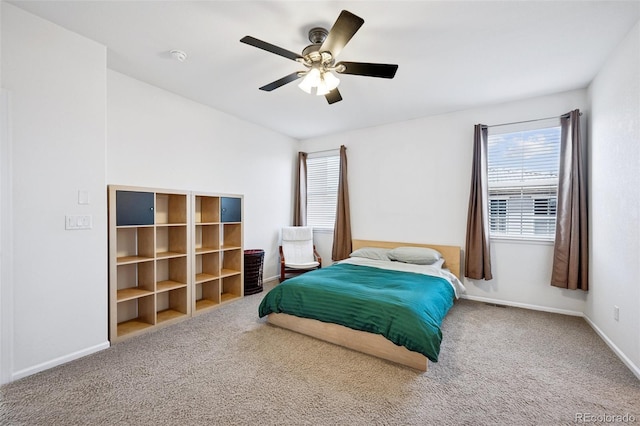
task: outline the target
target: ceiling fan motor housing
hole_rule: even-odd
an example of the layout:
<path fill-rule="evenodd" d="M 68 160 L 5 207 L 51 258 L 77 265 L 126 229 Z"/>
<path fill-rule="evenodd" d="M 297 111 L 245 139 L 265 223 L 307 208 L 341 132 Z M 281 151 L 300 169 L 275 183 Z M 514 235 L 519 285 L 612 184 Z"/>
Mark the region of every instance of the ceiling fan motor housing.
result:
<path fill-rule="evenodd" d="M 312 44 L 303 49 L 302 54 L 306 66 L 311 67 L 315 66 L 324 68 L 332 66 L 335 62 L 331 53 L 332 52 L 320 52 L 321 45 L 326 39 L 329 33 L 327 29 L 320 27 L 314 27 L 309 30 L 308 37 Z"/>
<path fill-rule="evenodd" d="M 311 42 L 311 43 L 318 44 L 322 44 L 325 40 L 329 33 L 327 29 L 320 27 L 314 27 L 309 30 L 308 37 Z"/>
<path fill-rule="evenodd" d="M 334 61 L 333 57 L 330 52 L 320 52 L 320 44 L 313 44 L 306 47 L 302 52 L 304 63 L 307 67 L 318 66 L 329 67 L 333 65 Z"/>

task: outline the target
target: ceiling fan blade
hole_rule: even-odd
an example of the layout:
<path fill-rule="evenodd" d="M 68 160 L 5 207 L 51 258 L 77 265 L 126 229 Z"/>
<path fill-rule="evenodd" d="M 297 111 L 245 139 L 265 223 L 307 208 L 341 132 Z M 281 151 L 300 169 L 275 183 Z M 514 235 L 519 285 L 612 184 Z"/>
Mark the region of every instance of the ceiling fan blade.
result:
<path fill-rule="evenodd" d="M 393 78 L 398 68 L 398 65 L 392 64 L 367 63 L 357 62 L 339 62 L 336 66 L 336 72 L 343 74 L 348 74 L 384 78 Z M 344 70 L 340 71 L 343 66 Z"/>
<path fill-rule="evenodd" d="M 319 51 L 329 51 L 335 59 L 340 52 L 364 23 L 363 19 L 345 10 L 343 10 L 330 30 Z"/>
<path fill-rule="evenodd" d="M 291 82 L 296 80 L 301 77 L 300 72 L 295 72 L 280 79 L 259 88 L 260 90 L 267 91 L 271 91 Z"/>
<path fill-rule="evenodd" d="M 326 93 L 325 97 L 330 105 L 331 104 L 338 102 L 342 100 L 341 94 L 337 88 L 335 88 L 327 94 Z"/>
<path fill-rule="evenodd" d="M 245 36 L 239 41 L 241 42 L 261 49 L 284 57 L 295 61 L 303 58 L 298 54 L 293 52 L 274 45 L 255 38 L 250 36 Z"/>

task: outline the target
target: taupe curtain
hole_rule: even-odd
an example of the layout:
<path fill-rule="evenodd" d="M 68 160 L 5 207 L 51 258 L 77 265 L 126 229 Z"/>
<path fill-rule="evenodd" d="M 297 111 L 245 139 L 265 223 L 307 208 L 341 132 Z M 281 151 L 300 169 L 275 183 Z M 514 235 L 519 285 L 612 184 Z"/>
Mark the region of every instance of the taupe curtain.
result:
<path fill-rule="evenodd" d="M 294 204 L 294 211 L 293 226 L 306 226 L 307 214 L 307 153 L 303 152 L 298 152 L 298 167 L 295 185 Z"/>
<path fill-rule="evenodd" d="M 489 235 L 488 206 L 487 171 L 488 126 L 477 124 L 474 129 L 474 141 L 472 174 L 467 223 L 465 266 L 465 276 L 472 279 L 492 280 Z"/>
<path fill-rule="evenodd" d="M 551 285 L 568 289 L 588 290 L 588 232 L 586 153 L 581 137 L 580 124 L 580 110 L 575 110 L 560 117 L 561 125 L 560 158 L 556 227 Z"/>
<path fill-rule="evenodd" d="M 348 258 L 352 250 L 349 197 L 347 180 L 347 165 L 346 148 L 343 144 L 340 148 L 340 168 L 338 192 L 336 218 L 334 232 L 332 254 L 332 260 L 340 260 Z"/>

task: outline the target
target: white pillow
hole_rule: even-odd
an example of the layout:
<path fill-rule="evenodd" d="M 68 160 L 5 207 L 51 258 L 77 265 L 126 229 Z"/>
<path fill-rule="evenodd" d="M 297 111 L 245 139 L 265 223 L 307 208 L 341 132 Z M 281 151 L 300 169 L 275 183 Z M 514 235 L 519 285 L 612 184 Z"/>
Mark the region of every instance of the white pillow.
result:
<path fill-rule="evenodd" d="M 388 252 L 389 254 L 390 249 L 385 248 L 369 247 L 363 247 L 356 250 L 351 253 L 349 257 L 357 257 L 370 259 L 374 260 L 378 260 L 389 261 Z"/>
<path fill-rule="evenodd" d="M 410 247 L 398 247 L 391 250 L 388 254 L 389 260 L 421 265 L 430 265 L 442 258 L 442 255 L 436 250 L 428 248 L 418 247 Z"/>
<path fill-rule="evenodd" d="M 446 259 L 442 258 L 429 265 L 429 266 L 434 267 L 440 269 L 442 268 L 445 261 L 445 260 Z"/>

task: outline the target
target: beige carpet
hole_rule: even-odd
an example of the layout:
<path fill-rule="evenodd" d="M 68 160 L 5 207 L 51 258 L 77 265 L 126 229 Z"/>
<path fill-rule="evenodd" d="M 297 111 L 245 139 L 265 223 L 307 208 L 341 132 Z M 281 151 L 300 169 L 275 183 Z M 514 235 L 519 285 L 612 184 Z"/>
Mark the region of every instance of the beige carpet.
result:
<path fill-rule="evenodd" d="M 413 370 L 274 327 L 257 318 L 257 307 L 264 293 L 259 293 L 179 324 L 133 340 L 121 343 L 104 351 L 24 379 L 0 388 L 0 425 L 373 425 L 550 425 L 575 424 L 579 419 L 601 420 L 600 424 L 611 424 L 615 416 L 632 416 L 640 423 L 640 382 L 617 358 L 582 319 L 513 308 L 504 308 L 463 300 L 454 306 L 443 324 L 444 340 L 438 364 L 430 363 L 429 372 L 421 374 Z"/>

